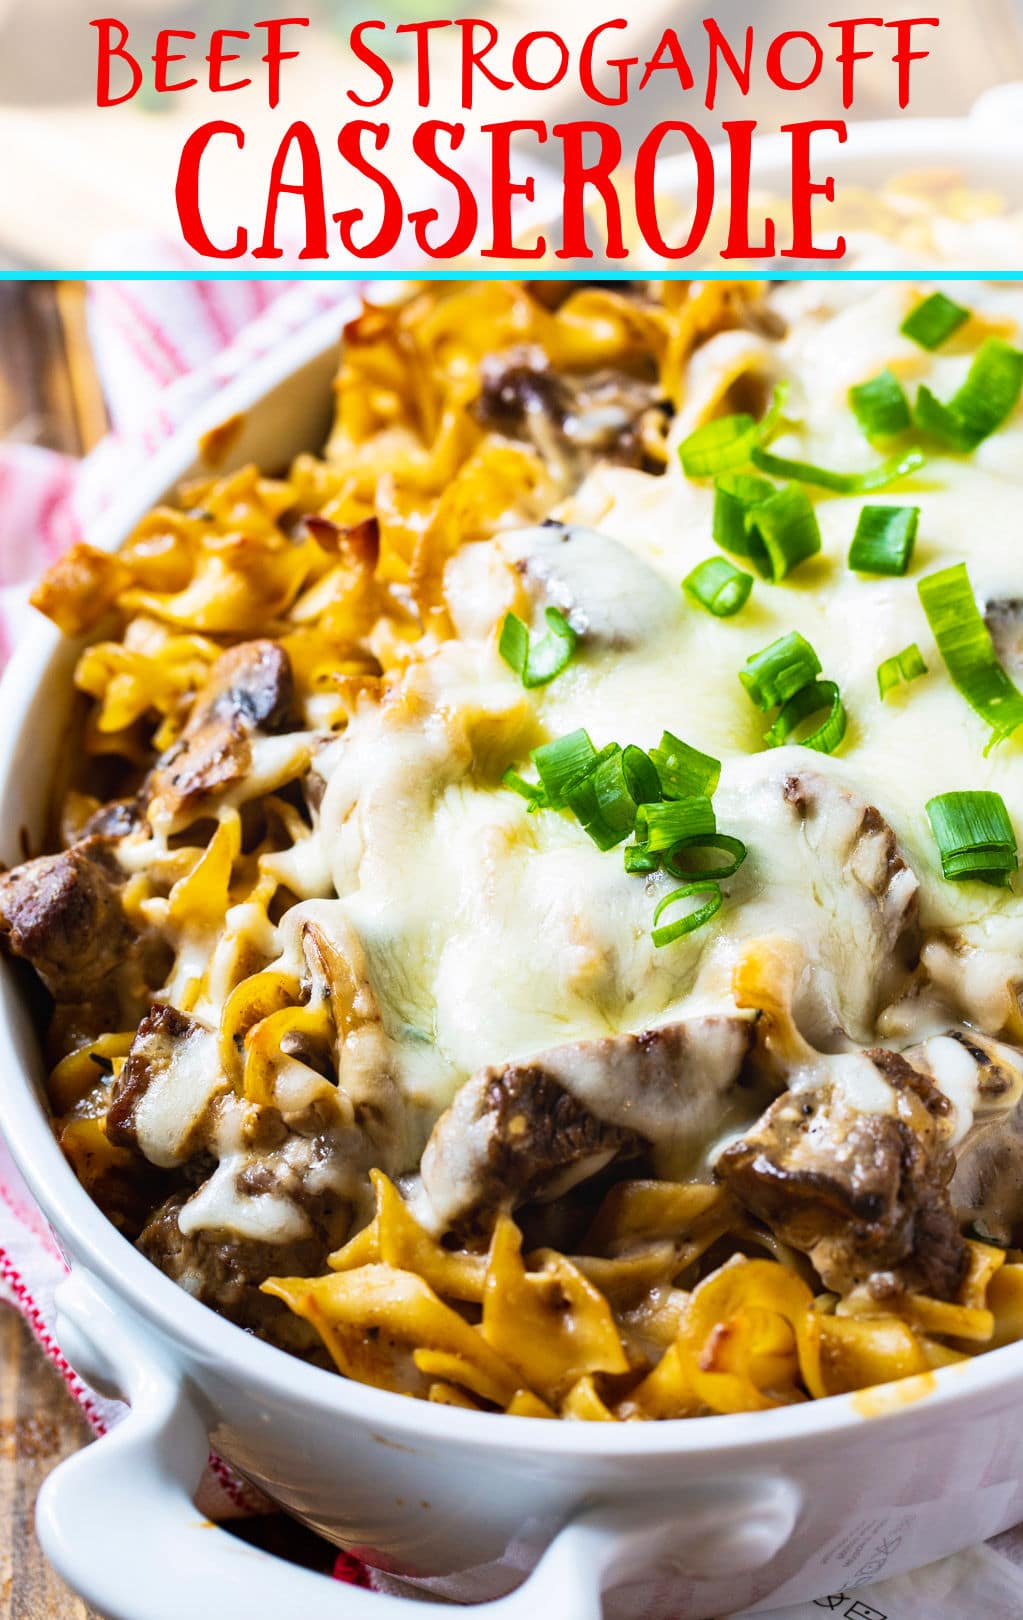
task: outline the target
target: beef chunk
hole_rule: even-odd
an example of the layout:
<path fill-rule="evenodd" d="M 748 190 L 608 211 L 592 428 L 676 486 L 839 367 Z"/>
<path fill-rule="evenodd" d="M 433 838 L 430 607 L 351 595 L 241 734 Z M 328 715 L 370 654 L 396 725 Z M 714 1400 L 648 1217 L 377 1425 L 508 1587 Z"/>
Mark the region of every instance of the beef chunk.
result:
<path fill-rule="evenodd" d="M 870 1051 L 831 1062 L 871 1063 L 892 1088 L 892 1112 L 866 1112 L 857 1106 L 849 1089 L 836 1077 L 811 1090 L 788 1091 L 776 1100 L 751 1131 L 720 1155 L 716 1169 L 736 1198 L 787 1243 L 808 1254 L 827 1287 L 843 1294 L 865 1282 L 879 1295 L 901 1287 L 944 1299 L 954 1298 L 966 1272 L 968 1253 L 949 1200 L 948 1185 L 953 1166 L 943 1127 L 950 1107 L 928 1078 L 892 1052 Z"/>
<path fill-rule="evenodd" d="M 117 892 L 123 877 L 112 855 L 112 840 L 92 835 L 59 854 L 32 860 L 0 877 L 0 933 L 9 952 L 28 960 L 58 1002 L 87 1002 L 120 967 L 134 937 Z"/>
<path fill-rule="evenodd" d="M 119 1146 L 138 1149 L 136 1109 L 155 1078 L 165 1075 L 188 1039 L 202 1033 L 202 1025 L 168 1004 L 157 1001 L 139 1024 L 126 1060 L 113 1086 L 106 1121 L 106 1131 L 110 1140 Z"/>
<path fill-rule="evenodd" d="M 417 1216 L 435 1231 L 484 1231 L 500 1212 L 541 1196 L 551 1197 L 604 1168 L 612 1160 L 635 1157 L 651 1148 L 670 1154 L 692 1153 L 728 1118 L 729 1098 L 749 1047 L 752 1025 L 737 1018 L 704 1018 L 645 1032 L 565 1045 L 530 1060 L 485 1070 L 468 1082 L 435 1127 L 421 1160 L 422 1186 L 415 1200 Z"/>
<path fill-rule="evenodd" d="M 219 657 L 211 667 L 207 681 L 196 698 L 179 740 L 158 760 L 143 789 L 144 800 L 159 799 L 173 816 L 205 795 L 227 787 L 245 776 L 251 761 L 251 737 L 255 732 L 285 729 L 293 712 L 293 678 L 288 654 L 274 641 L 256 640 L 233 647 Z"/>
<path fill-rule="evenodd" d="M 94 835 L 112 838 L 124 837 L 136 831 L 142 818 L 140 808 L 135 800 L 125 798 L 110 801 L 102 805 L 88 817 L 82 828 L 82 838 Z"/>
<path fill-rule="evenodd" d="M 600 459 L 662 473 L 665 462 L 649 455 L 650 442 L 664 427 L 671 413 L 654 380 L 609 369 L 584 373 L 557 373 L 551 370 L 543 352 L 526 346 L 491 357 L 482 367 L 481 388 L 475 407 L 478 420 L 485 427 L 532 445 L 554 471 L 570 474 L 573 482 Z"/>
<path fill-rule="evenodd" d="M 279 1301 L 259 1292 L 261 1283 L 270 1275 L 313 1276 L 323 1272 L 331 1244 L 328 1235 L 314 1235 L 301 1241 L 279 1245 L 237 1237 L 231 1233 L 200 1230 L 186 1235 L 181 1232 L 178 1219 L 184 1193 L 175 1195 L 152 1216 L 138 1239 L 138 1248 L 171 1279 L 197 1299 L 247 1330 L 284 1348 L 302 1354 L 316 1350 L 317 1335 Z"/>

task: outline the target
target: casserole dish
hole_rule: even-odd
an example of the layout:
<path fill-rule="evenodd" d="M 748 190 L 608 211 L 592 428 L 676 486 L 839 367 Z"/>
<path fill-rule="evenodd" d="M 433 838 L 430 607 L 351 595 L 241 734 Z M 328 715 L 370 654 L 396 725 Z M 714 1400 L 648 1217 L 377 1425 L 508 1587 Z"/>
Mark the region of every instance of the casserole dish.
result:
<path fill-rule="evenodd" d="M 39 1504 L 43 1542 L 61 1571 L 105 1613 L 162 1617 L 193 1608 L 268 1616 L 298 1597 L 352 1614 L 384 1613 L 387 1600 L 326 1589 L 200 1526 L 189 1499 L 208 1444 L 316 1529 L 396 1574 L 440 1584 L 441 1593 L 502 1602 L 498 1612 L 597 1615 L 606 1586 L 609 1612 L 706 1616 L 783 1602 L 897 1572 L 1002 1529 L 1020 1517 L 1021 1448 L 1005 1418 L 1018 1395 L 1019 1351 L 1004 1350 L 886 1390 L 767 1413 L 607 1432 L 429 1408 L 301 1366 L 198 1308 L 118 1238 L 68 1173 L 25 1076 L 38 1072 L 33 1031 L 5 971 L 5 1119 L 14 1152 L 74 1263 L 61 1300 L 61 1337 L 75 1364 L 93 1383 L 128 1394 L 133 1414 L 118 1432 L 58 1471 Z M 342 310 L 232 389 L 171 445 L 94 542 L 114 547 L 141 514 L 190 468 L 196 435 L 242 411 L 246 419 L 230 460 L 271 463 L 318 439 Z M 71 654 L 50 631 L 39 631 L 19 654 L 7 679 L 2 771 L 8 860 L 40 835 L 64 722 L 59 701 Z M 501 1599 L 544 1552 L 526 1586 Z"/>

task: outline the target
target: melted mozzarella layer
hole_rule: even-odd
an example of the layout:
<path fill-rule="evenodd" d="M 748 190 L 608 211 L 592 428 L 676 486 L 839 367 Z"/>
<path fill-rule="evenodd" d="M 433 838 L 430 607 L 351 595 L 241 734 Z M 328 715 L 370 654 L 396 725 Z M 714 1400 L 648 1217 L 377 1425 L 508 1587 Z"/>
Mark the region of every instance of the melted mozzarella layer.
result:
<path fill-rule="evenodd" d="M 1023 569 L 1016 543 L 1023 492 L 1023 419 L 1019 414 L 969 459 L 933 453 L 916 481 L 870 503 L 921 506 L 919 537 L 909 578 L 884 580 L 851 574 L 845 560 L 864 497 L 814 496 L 824 549 L 778 587 L 757 581 L 749 604 L 735 619 L 720 621 L 685 602 L 678 584 L 701 559 L 714 554 L 711 487 L 686 481 L 674 458 L 663 478 L 611 467 L 597 470 L 557 514 L 569 529 L 524 531 L 463 551 L 448 570 L 448 594 L 459 637 L 410 670 L 399 702 L 361 710 L 345 736 L 323 805 L 321 836 L 344 916 L 360 938 L 406 1089 L 439 1110 L 473 1070 L 567 1041 L 632 1029 L 730 1002 L 731 967 L 745 942 L 769 934 L 791 937 L 806 953 L 805 1023 L 812 1037 L 866 1043 L 886 1030 L 930 1034 L 947 1015 L 973 1017 L 995 1034 L 1023 954 L 1023 902 L 1016 892 L 944 882 L 924 807 L 931 795 L 964 787 L 999 790 L 1023 837 L 1023 771 L 1019 738 L 983 757 L 988 730 L 949 682 L 914 589 L 920 575 L 965 559 L 980 602 L 1023 597 Z M 652 910 L 671 880 L 626 876 L 620 850 L 602 854 L 568 814 L 533 814 L 498 782 L 505 764 L 525 761 L 531 746 L 584 725 L 598 747 L 610 740 L 652 747 L 666 727 L 725 762 L 716 801 L 719 827 L 744 839 L 750 855 L 713 924 L 660 951 L 650 941 Z M 776 371 L 792 380 L 788 413 L 805 424 L 777 444 L 778 451 L 842 469 L 876 462 L 847 408 L 847 390 L 885 365 L 948 396 L 969 366 L 969 344 L 932 357 L 897 334 L 915 290 L 812 287 L 786 290 L 792 334 L 775 348 Z M 833 792 L 879 808 L 919 879 L 925 945 L 969 962 L 968 994 L 945 972 L 940 1012 L 925 994 L 887 1019 L 876 995 L 892 940 L 879 936 L 866 877 L 853 866 L 872 857 L 865 844 L 843 865 L 835 816 L 804 824 L 783 797 L 786 777 L 810 771 Z M 850 728 L 838 758 L 795 748 L 763 752 L 764 719 L 736 678 L 746 658 L 793 628 L 806 635 L 844 696 Z M 496 631 L 509 605 L 543 628 L 543 605 L 554 603 L 585 631 L 576 658 L 554 683 L 529 695 L 496 655 Z M 930 673 L 881 703 L 876 666 L 912 641 L 919 642 Z M 1001 289 L 988 295 L 991 321 L 1015 339 L 1022 295 Z M 734 362 L 724 337 L 705 346 L 700 365 L 709 376 L 720 341 L 724 368 Z M 887 1107 L 879 1077 L 863 1090 L 866 1108 Z"/>

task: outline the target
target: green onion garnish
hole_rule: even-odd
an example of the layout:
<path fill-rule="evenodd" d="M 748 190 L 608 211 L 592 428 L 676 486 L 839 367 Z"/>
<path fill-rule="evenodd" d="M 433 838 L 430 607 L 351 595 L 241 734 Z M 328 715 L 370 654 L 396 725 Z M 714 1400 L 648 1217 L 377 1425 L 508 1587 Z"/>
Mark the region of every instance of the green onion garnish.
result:
<path fill-rule="evenodd" d="M 790 632 L 747 659 L 745 669 L 739 672 L 739 678 L 753 702 L 763 710 L 785 703 L 821 673 L 821 664 L 813 648 L 798 632 Z"/>
<path fill-rule="evenodd" d="M 948 402 L 941 402 L 925 385 L 919 388 L 914 411 L 915 424 L 922 430 L 959 451 L 970 452 L 1000 427 L 1016 407 L 1023 391 L 1023 353 L 1001 339 L 991 337 L 981 345 L 964 383 Z"/>
<path fill-rule="evenodd" d="M 705 797 L 693 797 L 665 803 L 641 805 L 638 809 L 635 822 L 637 841 L 643 845 L 651 855 L 660 854 L 688 838 L 705 838 L 716 833 L 716 818 L 710 799 Z"/>
<path fill-rule="evenodd" d="M 821 537 L 813 506 L 805 492 L 794 483 L 777 488 L 766 480 L 747 475 L 732 475 L 715 481 L 714 539 L 724 548 L 750 559 L 764 577 L 777 584 L 801 562 L 821 551 Z"/>
<path fill-rule="evenodd" d="M 847 717 L 837 685 L 829 680 L 817 680 L 803 687 L 785 703 L 763 740 L 769 748 L 784 745 L 798 726 L 812 715 L 827 709 L 829 713 L 821 725 L 800 741 L 800 745 L 827 754 L 832 754 L 844 738 L 847 725 Z"/>
<path fill-rule="evenodd" d="M 612 848 L 634 830 L 638 805 L 660 797 L 660 785 L 657 771 L 647 755 L 640 748 L 630 745 L 623 749 L 617 748 L 576 785 L 568 790 L 568 803 L 588 833 L 601 848 Z"/>
<path fill-rule="evenodd" d="M 756 446 L 764 442 L 774 430 L 780 417 L 788 391 L 787 385 L 781 383 L 775 387 L 771 405 L 760 422 L 746 412 L 710 421 L 695 430 L 680 446 L 679 453 L 683 469 L 688 478 L 710 477 L 747 465 Z"/>
<path fill-rule="evenodd" d="M 971 706 L 993 728 L 985 752 L 1010 736 L 1023 722 L 1023 697 L 998 660 L 991 636 L 977 606 L 965 564 L 959 564 L 923 578 L 917 588 L 933 634 L 952 680 Z"/>
<path fill-rule="evenodd" d="M 627 874 L 644 874 L 653 872 L 659 869 L 661 858 L 659 854 L 653 854 L 643 845 L 634 843 L 626 847 L 624 851 L 624 866 Z"/>
<path fill-rule="evenodd" d="M 941 292 L 936 292 L 918 303 L 904 321 L 900 329 L 902 333 L 927 350 L 932 351 L 937 349 L 969 320 L 971 311 L 957 304 Z"/>
<path fill-rule="evenodd" d="M 713 917 L 723 904 L 723 897 L 717 881 L 702 880 L 687 885 L 672 892 L 662 898 L 654 911 L 652 937 L 655 947 L 663 947 L 696 930 Z M 680 901 L 702 894 L 712 896 L 709 900 L 675 922 L 661 927 L 656 926 L 665 910 L 670 906 Z"/>
<path fill-rule="evenodd" d="M 916 471 L 924 465 L 926 459 L 921 451 L 914 449 L 861 473 L 846 473 L 829 470 L 814 464 L 777 456 L 767 451 L 755 447 L 751 457 L 753 464 L 762 472 L 821 487 L 835 493 L 852 495 L 877 491 L 883 489 Z"/>
<path fill-rule="evenodd" d="M 529 783 L 517 772 L 513 768 L 509 767 L 502 776 L 502 784 L 526 800 L 528 808 L 531 813 L 546 806 L 546 795 L 543 788 L 540 784 Z"/>
<path fill-rule="evenodd" d="M 1002 796 L 998 792 L 962 791 L 940 795 L 927 802 L 926 810 L 941 857 L 943 874 L 948 881 L 978 880 L 999 887 L 1010 887 L 1012 873 L 1018 869 L 1018 854 L 1015 834 Z"/>
<path fill-rule="evenodd" d="M 516 672 L 525 688 L 530 689 L 547 684 L 566 668 L 574 652 L 578 638 L 568 621 L 557 608 L 549 607 L 544 611 L 549 633 L 531 646 L 529 628 L 512 612 L 506 613 L 499 639 L 499 652 L 504 661 Z"/>
<path fill-rule="evenodd" d="M 666 730 L 657 748 L 650 750 L 649 757 L 657 771 L 664 799 L 675 800 L 697 797 L 711 797 L 717 788 L 721 767 L 720 761 L 695 749 Z"/>
<path fill-rule="evenodd" d="M 750 518 L 753 509 L 760 505 L 775 493 L 775 487 L 769 480 L 753 474 L 734 473 L 716 479 L 712 531 L 715 542 L 724 549 L 736 555 L 751 559 L 764 556 L 762 543 L 752 529 Z"/>
<path fill-rule="evenodd" d="M 853 571 L 880 575 L 901 576 L 907 572 L 916 538 L 920 513 L 920 507 L 896 507 L 868 505 L 862 508 L 848 557 L 848 566 Z"/>
<path fill-rule="evenodd" d="M 598 754 L 587 732 L 580 729 L 532 750 L 531 757 L 538 770 L 547 805 L 552 808 L 562 808 L 566 802 L 565 795 L 569 786 L 589 773 L 597 764 Z"/>
<path fill-rule="evenodd" d="M 883 701 L 889 692 L 903 682 L 910 682 L 927 673 L 927 667 L 916 643 L 912 643 L 899 653 L 883 661 L 877 671 L 879 695 Z"/>
<path fill-rule="evenodd" d="M 867 438 L 894 436 L 907 430 L 911 424 L 909 401 L 901 384 L 891 370 L 886 368 L 874 378 L 849 390 L 849 402 L 859 424 Z"/>
<path fill-rule="evenodd" d="M 681 881 L 688 882 L 703 878 L 710 878 L 719 881 L 734 875 L 745 860 L 748 852 L 744 843 L 737 838 L 721 833 L 703 835 L 697 834 L 681 839 L 664 857 L 664 866 L 670 873 Z M 712 869 L 702 868 L 693 864 L 691 856 L 686 860 L 687 852 L 701 849 L 711 849 L 720 850 L 731 856 L 731 860 Z"/>
<path fill-rule="evenodd" d="M 733 616 L 746 604 L 753 586 L 753 578 L 737 568 L 725 558 L 716 555 L 702 562 L 685 577 L 681 587 L 691 599 L 715 616 L 721 618 Z"/>
<path fill-rule="evenodd" d="M 621 843 L 631 832 L 635 817 L 635 806 L 631 800 L 623 800 L 619 815 L 607 815 L 599 800 L 596 785 L 597 774 L 604 764 L 615 764 L 613 756 L 593 771 L 571 783 L 565 791 L 565 801 L 587 834 L 600 849 L 606 851 Z M 623 806 L 627 804 L 631 810 L 631 818 Z"/>

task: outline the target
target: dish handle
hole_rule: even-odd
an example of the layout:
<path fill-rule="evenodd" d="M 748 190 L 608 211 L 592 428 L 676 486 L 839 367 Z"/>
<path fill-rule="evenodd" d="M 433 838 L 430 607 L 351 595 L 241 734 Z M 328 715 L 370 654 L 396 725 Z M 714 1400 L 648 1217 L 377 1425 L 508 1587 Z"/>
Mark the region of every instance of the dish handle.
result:
<path fill-rule="evenodd" d="M 208 1456 L 208 1435 L 199 1400 L 136 1321 L 129 1328 L 101 1286 L 78 1269 L 58 1288 L 58 1335 L 73 1364 L 97 1387 L 124 1392 L 132 1410 L 114 1430 L 66 1460 L 48 1477 L 37 1500 L 36 1529 L 45 1554 L 68 1584 L 110 1620 L 180 1620 L 183 1614 L 217 1614 L 219 1620 L 280 1620 L 281 1614 L 305 1612 L 339 1620 L 446 1620 L 451 1605 L 358 1590 L 264 1553 L 201 1518 L 192 1498 Z M 723 1577 L 761 1568 L 785 1545 L 795 1527 L 801 1503 L 797 1489 L 783 1476 L 748 1476 L 709 1480 L 675 1498 L 587 1505 L 561 1529 L 525 1583 L 510 1595 L 479 1607 L 486 1620 L 534 1620 L 538 1614 L 557 1614 L 560 1620 L 601 1620 L 603 1590 L 651 1567 L 669 1564 L 690 1576 Z"/>

